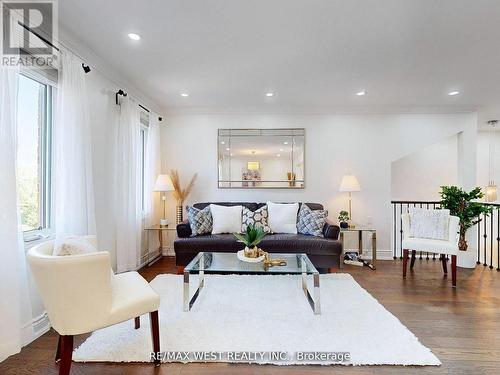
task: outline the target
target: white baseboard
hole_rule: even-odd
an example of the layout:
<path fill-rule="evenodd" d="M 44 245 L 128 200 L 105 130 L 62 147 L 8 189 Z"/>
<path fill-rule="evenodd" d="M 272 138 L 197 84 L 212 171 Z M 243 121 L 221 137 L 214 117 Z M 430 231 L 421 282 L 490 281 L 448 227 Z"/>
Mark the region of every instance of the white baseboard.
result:
<path fill-rule="evenodd" d="M 51 325 L 47 314 L 45 310 L 44 312 L 27 323 L 22 327 L 23 333 L 23 346 L 27 345 L 41 336 L 50 330 Z"/>
<path fill-rule="evenodd" d="M 165 256 L 175 256 L 175 254 L 173 246 L 164 246 L 162 249 L 162 255 Z"/>

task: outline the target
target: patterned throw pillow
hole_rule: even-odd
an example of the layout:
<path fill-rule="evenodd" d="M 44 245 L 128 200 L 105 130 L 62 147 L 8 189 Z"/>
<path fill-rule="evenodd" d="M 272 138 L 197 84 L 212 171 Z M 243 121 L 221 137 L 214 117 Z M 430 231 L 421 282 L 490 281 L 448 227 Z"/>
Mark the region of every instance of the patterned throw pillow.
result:
<path fill-rule="evenodd" d="M 298 233 L 308 235 L 323 237 L 322 231 L 328 215 L 328 210 L 314 210 L 310 209 L 307 205 L 303 203 L 298 213 L 297 228 Z"/>
<path fill-rule="evenodd" d="M 268 212 L 267 205 L 266 205 L 255 211 L 252 211 L 245 207 L 243 207 L 242 218 L 242 232 L 246 231 L 248 226 L 252 224 L 257 227 L 261 227 L 266 233 L 271 233 L 271 229 L 268 224 Z"/>
<path fill-rule="evenodd" d="M 213 222 L 212 216 L 209 205 L 202 210 L 190 206 L 186 206 L 187 213 L 188 215 L 188 219 L 192 232 L 191 236 L 203 235 L 204 234 L 209 234 L 212 232 Z"/>

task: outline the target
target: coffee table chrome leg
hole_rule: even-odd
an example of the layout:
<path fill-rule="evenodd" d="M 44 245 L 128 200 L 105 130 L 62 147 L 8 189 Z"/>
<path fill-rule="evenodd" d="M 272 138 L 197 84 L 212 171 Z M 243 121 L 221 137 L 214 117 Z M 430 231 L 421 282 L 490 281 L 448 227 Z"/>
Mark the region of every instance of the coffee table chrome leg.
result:
<path fill-rule="evenodd" d="M 315 315 L 321 314 L 320 296 L 320 292 L 319 273 L 313 273 L 313 295 L 312 297 L 307 285 L 307 273 L 302 271 L 302 287 L 305 295 Z M 305 271 L 305 264 L 302 259 L 301 266 L 303 271 Z"/>
<path fill-rule="evenodd" d="M 301 262 L 300 262 L 302 274 L 302 287 L 305 294 L 306 292 L 306 297 L 307 295 L 307 278 L 306 265 L 305 261 L 303 257 L 301 257 Z"/>
<path fill-rule="evenodd" d="M 184 271 L 184 295 L 183 297 L 184 301 L 183 311 L 186 312 L 190 311 L 191 308 L 195 302 L 198 297 L 201 290 L 204 286 L 204 253 L 200 253 L 199 258 L 199 282 L 198 287 L 191 299 L 189 297 L 189 272 Z"/>
<path fill-rule="evenodd" d="M 189 272 L 185 271 L 183 275 L 183 311 L 185 312 L 189 311 L 190 307 L 189 294 Z"/>
<path fill-rule="evenodd" d="M 315 314 L 321 314 L 320 295 L 319 273 L 315 273 L 313 274 L 314 292 L 314 309 L 313 309 Z"/>

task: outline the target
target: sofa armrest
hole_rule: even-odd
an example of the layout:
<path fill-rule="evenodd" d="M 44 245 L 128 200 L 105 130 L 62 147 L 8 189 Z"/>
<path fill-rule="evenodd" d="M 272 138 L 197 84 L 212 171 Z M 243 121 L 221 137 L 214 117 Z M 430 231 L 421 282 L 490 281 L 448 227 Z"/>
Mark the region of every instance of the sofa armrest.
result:
<path fill-rule="evenodd" d="M 340 227 L 327 220 L 323 228 L 323 232 L 324 238 L 338 240 L 340 231 Z"/>
<path fill-rule="evenodd" d="M 184 220 L 184 221 L 178 224 L 176 228 L 177 230 L 177 236 L 180 238 L 185 238 L 190 237 L 192 233 L 190 225 L 188 221 L 189 220 Z"/>

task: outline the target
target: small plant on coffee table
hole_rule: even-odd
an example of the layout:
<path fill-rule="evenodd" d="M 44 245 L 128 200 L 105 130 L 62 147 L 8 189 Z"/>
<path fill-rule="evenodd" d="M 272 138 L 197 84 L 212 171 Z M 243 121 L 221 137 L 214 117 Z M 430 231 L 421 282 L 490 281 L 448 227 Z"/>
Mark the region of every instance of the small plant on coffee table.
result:
<path fill-rule="evenodd" d="M 245 256 L 252 258 L 256 258 L 260 255 L 257 246 L 267 234 L 260 226 L 256 226 L 252 224 L 247 226 L 246 232 L 240 233 L 236 233 L 232 234 L 237 238 L 237 241 L 242 243 L 246 245 L 245 252 Z"/>
<path fill-rule="evenodd" d="M 344 211 L 340 211 L 339 214 L 338 218 L 340 225 L 341 228 L 348 228 L 349 224 L 348 226 L 349 215 L 348 212 L 343 210 Z"/>

